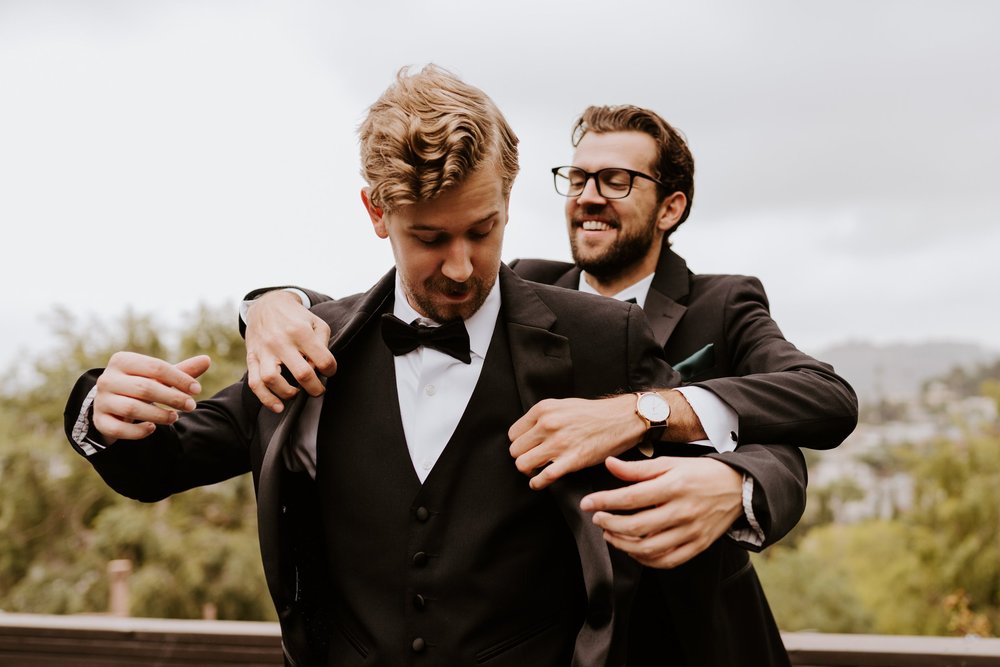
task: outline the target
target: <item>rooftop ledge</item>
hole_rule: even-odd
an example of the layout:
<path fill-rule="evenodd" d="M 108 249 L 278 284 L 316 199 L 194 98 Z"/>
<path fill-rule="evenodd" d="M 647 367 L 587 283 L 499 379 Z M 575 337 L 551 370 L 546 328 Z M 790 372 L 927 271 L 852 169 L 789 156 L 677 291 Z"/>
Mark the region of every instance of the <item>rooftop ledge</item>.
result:
<path fill-rule="evenodd" d="M 118 667 L 145 665 L 198 665 L 202 667 L 221 667 L 226 665 L 273 666 L 281 664 L 280 634 L 277 623 L 260 622 L 157 619 L 102 616 L 62 616 L 0 613 L 0 665 L 14 664 L 26 667 L 43 667 L 67 664 Z M 794 665 L 805 667 L 972 667 L 1000 664 L 1000 639 L 968 637 L 944 637 L 834 634 L 809 632 L 782 633 Z"/>

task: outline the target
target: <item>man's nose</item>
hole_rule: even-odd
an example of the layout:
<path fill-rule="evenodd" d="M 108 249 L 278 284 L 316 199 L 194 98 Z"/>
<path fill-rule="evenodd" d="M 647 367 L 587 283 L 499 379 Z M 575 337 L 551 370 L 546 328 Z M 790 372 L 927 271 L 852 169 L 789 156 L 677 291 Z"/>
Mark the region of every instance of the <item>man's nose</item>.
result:
<path fill-rule="evenodd" d="M 577 195 L 576 200 L 579 205 L 604 204 L 608 201 L 600 194 L 596 176 L 590 176 L 585 183 L 582 191 Z"/>
<path fill-rule="evenodd" d="M 442 274 L 448 278 L 456 282 L 465 282 L 472 274 L 473 268 L 471 254 L 471 250 L 468 243 L 463 239 L 454 241 L 449 247 L 447 255 L 442 265 Z"/>

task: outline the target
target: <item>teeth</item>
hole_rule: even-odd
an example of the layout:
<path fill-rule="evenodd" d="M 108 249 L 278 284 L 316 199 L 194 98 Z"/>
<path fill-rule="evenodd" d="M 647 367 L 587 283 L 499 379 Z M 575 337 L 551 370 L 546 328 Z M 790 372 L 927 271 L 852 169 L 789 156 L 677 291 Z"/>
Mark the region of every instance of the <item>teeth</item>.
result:
<path fill-rule="evenodd" d="M 584 230 L 589 231 L 606 231 L 611 229 L 611 226 L 606 223 L 600 221 L 592 220 L 584 220 L 581 225 Z"/>

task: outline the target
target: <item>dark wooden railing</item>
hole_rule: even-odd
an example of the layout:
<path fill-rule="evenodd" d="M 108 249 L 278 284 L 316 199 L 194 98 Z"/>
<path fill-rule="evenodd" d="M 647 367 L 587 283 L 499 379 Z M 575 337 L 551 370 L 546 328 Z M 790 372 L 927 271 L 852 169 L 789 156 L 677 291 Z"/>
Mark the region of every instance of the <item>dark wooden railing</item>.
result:
<path fill-rule="evenodd" d="M 0 667 L 167 667 L 180 666 L 217 667 L 276 667 L 282 664 L 278 627 L 273 623 L 123 618 L 107 616 L 50 616 L 0 613 Z M 1000 639 L 825 634 L 821 633 L 785 633 L 784 638 L 796 667 L 980 667 L 1000 665 Z"/>

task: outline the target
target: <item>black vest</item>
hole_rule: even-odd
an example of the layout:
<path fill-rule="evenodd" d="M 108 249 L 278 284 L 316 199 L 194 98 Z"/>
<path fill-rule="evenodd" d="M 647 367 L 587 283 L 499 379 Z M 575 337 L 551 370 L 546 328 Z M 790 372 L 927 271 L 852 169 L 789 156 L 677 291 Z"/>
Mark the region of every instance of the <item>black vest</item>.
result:
<path fill-rule="evenodd" d="M 575 637 L 585 615 L 586 599 L 575 540 L 548 492 L 533 492 L 509 455 L 508 427 L 523 413 L 514 377 L 506 329 L 501 313 L 478 384 L 452 438 L 422 486 L 413 469 L 401 426 L 392 357 L 379 336 L 376 317 L 339 358 L 338 373 L 330 380 L 320 422 L 317 455 L 317 479 L 327 545 L 334 625 L 329 640 L 328 665 L 518 665 L 570 665 Z"/>

